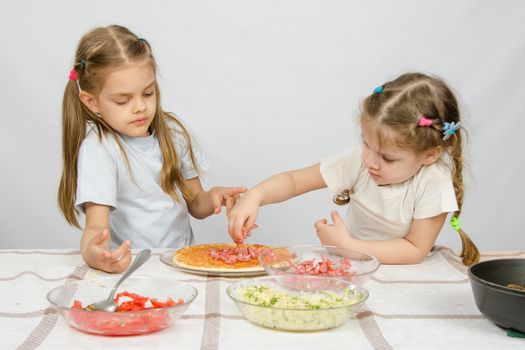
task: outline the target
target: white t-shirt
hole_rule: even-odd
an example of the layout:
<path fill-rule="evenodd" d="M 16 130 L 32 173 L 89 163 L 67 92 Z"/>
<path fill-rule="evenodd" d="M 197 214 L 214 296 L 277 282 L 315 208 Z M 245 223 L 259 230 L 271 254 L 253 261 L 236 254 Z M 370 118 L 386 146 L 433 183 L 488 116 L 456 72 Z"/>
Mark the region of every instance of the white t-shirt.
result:
<path fill-rule="evenodd" d="M 450 169 L 442 160 L 427 166 L 423 166 L 417 174 L 403 183 L 383 186 L 377 185 L 370 176 L 367 169 L 362 160 L 362 148 L 358 147 L 342 151 L 321 161 L 321 174 L 328 187 L 337 194 L 349 188 L 351 199 L 347 209 L 346 225 L 352 235 L 357 238 L 367 240 L 381 240 L 405 237 L 409 232 L 413 219 L 422 219 L 436 216 L 445 212 L 455 212 L 458 208 L 456 198 L 452 182 Z"/>
<path fill-rule="evenodd" d="M 100 140 L 96 131 L 90 129 L 82 143 L 77 163 L 78 171 L 77 189 L 75 207 L 85 212 L 84 203 L 90 202 L 110 206 L 110 230 L 113 249 L 125 240 L 130 240 L 133 248 L 175 248 L 193 244 L 193 237 L 187 205 L 179 190 L 177 189 L 180 201 L 176 202 L 160 187 L 159 180 L 163 159 L 156 135 L 140 138 L 134 138 L 120 135 L 119 139 L 123 145 L 130 163 L 130 173 L 116 140 L 110 134 Z M 180 167 L 184 179 L 190 179 L 198 176 L 192 164 L 184 137 L 178 132 L 174 132 L 173 140 L 178 154 L 181 160 Z M 208 165 L 207 157 L 192 143 L 198 166 L 202 169 L 206 169 Z"/>

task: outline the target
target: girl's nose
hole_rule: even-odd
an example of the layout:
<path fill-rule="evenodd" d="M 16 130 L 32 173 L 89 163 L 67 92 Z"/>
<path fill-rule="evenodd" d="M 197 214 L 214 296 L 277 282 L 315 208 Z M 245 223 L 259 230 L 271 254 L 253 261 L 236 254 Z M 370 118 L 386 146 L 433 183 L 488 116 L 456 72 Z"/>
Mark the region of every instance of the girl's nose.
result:
<path fill-rule="evenodd" d="M 364 160 L 365 164 L 368 168 L 375 169 L 379 169 L 379 164 L 375 156 L 370 152 L 366 155 L 366 156 Z"/>
<path fill-rule="evenodd" d="M 134 104 L 134 108 L 133 112 L 135 113 L 139 113 L 145 111 L 146 107 L 146 106 L 145 102 L 141 99 L 137 99 Z"/>

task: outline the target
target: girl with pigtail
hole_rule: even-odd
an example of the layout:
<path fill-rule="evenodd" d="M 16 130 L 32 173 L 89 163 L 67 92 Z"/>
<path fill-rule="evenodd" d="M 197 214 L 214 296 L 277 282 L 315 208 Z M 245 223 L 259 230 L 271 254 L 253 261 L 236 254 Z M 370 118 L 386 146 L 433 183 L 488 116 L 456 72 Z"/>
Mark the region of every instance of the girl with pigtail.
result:
<path fill-rule="evenodd" d="M 62 113 L 62 147 L 63 169 L 58 194 L 59 206 L 69 224 L 79 228 L 78 214 L 85 213 L 85 224 L 80 244 L 82 256 L 88 265 L 104 271 L 118 273 L 127 269 L 131 261 L 131 248 L 176 248 L 192 244 L 193 238 L 189 215 L 201 219 L 220 212 L 223 205 L 232 205 L 236 197 L 247 190 L 243 187 L 214 187 L 207 191 L 202 188 L 199 176 L 208 164 L 206 157 L 196 145 L 188 130 L 178 118 L 162 109 L 159 89 L 156 79 L 156 64 L 149 43 L 122 26 L 112 25 L 94 29 L 83 36 L 78 45 L 73 66 L 64 93 Z"/>
<path fill-rule="evenodd" d="M 321 244 L 343 247 L 370 253 L 386 264 L 409 264 L 418 263 L 428 255 L 449 213 L 453 213 L 450 222 L 461 238 L 463 264 L 470 265 L 479 260 L 479 252 L 474 244 L 460 226 L 459 219 L 463 202 L 463 176 L 462 135 L 458 102 L 450 88 L 440 79 L 419 73 L 408 73 L 378 87 L 363 101 L 360 119 L 362 146 L 342 151 L 306 168 L 282 173 L 273 176 L 246 192 L 229 213 L 228 231 L 235 241 L 242 242 L 249 235 L 257 216 L 259 207 L 266 204 L 280 202 L 310 191 L 328 187 L 335 193 L 334 202 L 341 205 L 348 204 L 345 221 L 334 210 L 331 214 L 333 224 L 322 218 L 314 224 Z"/>

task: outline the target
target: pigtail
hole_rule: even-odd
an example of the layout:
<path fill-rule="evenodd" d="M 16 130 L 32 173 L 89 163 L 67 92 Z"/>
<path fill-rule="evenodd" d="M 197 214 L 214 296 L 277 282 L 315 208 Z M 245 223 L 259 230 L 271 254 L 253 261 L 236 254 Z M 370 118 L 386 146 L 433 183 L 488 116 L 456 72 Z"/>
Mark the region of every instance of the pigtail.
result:
<path fill-rule="evenodd" d="M 62 107 L 62 152 L 63 168 L 57 198 L 59 207 L 66 219 L 68 223 L 80 229 L 77 217 L 79 211 L 75 209 L 75 203 L 77 184 L 77 160 L 81 144 L 85 137 L 86 133 L 86 121 L 84 115 L 84 107 L 78 96 L 79 91 L 76 80 L 69 80 L 65 89 Z"/>
<path fill-rule="evenodd" d="M 163 164 L 160 175 L 160 184 L 162 189 L 172 197 L 174 201 L 179 202 L 179 197 L 176 190 L 178 188 L 182 194 L 183 198 L 188 201 L 193 200 L 192 195 L 180 170 L 180 156 L 177 151 L 173 142 L 174 133 L 178 133 L 178 130 L 172 130 L 168 124 L 168 120 L 173 121 L 180 129 L 180 133 L 185 140 L 188 148 L 188 152 L 194 168 L 198 173 L 200 172 L 194 152 L 191 140 L 189 133 L 182 123 L 175 116 L 165 112 L 159 107 L 151 127 L 156 133 L 163 158 Z M 157 98 L 160 104 L 160 92 L 157 85 L 156 90 Z"/>
<path fill-rule="evenodd" d="M 453 144 L 451 147 L 452 169 L 452 176 L 453 184 L 459 209 L 454 213 L 454 217 L 459 218 L 462 208 L 464 191 L 462 170 L 463 168 L 462 145 L 461 134 L 458 130 L 452 140 Z M 480 254 L 478 249 L 474 243 L 469 237 L 467 233 L 458 225 L 453 225 L 454 229 L 459 233 L 462 243 L 462 250 L 461 255 L 463 264 L 469 266 L 478 262 L 480 257 Z"/>

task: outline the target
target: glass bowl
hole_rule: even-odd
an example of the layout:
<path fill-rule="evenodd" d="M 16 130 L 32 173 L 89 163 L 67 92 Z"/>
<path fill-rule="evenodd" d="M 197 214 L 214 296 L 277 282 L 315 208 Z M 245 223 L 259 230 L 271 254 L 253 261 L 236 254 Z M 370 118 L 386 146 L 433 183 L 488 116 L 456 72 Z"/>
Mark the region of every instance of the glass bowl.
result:
<path fill-rule="evenodd" d="M 290 274 L 322 276 L 338 278 L 361 286 L 370 279 L 380 266 L 378 259 L 369 254 L 353 250 L 331 246 L 296 245 L 274 248 L 259 256 L 259 261 L 269 276 Z"/>
<path fill-rule="evenodd" d="M 87 311 L 72 307 L 75 300 L 80 301 L 84 307 L 93 302 L 107 298 L 111 290 L 120 276 L 104 278 L 67 283 L 51 290 L 47 295 L 48 300 L 69 325 L 81 331 L 93 334 L 112 336 L 123 336 L 144 334 L 158 331 L 168 327 L 183 314 L 198 294 L 197 289 L 190 285 L 171 279 L 167 279 L 147 277 L 131 277 L 124 281 L 117 292 L 125 291 L 156 299 L 163 302 L 170 298 L 174 300 L 182 299 L 184 303 L 173 306 L 145 310 L 121 312 Z"/>
<path fill-rule="evenodd" d="M 337 327 L 346 322 L 363 304 L 369 295 L 367 290 L 350 282 L 335 278 L 295 275 L 281 275 L 255 278 L 234 283 L 227 288 L 227 294 L 237 305 L 243 315 L 252 322 L 258 325 L 269 328 L 288 331 L 315 331 Z"/>

